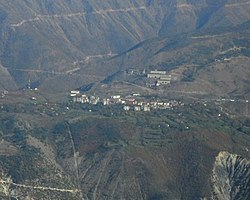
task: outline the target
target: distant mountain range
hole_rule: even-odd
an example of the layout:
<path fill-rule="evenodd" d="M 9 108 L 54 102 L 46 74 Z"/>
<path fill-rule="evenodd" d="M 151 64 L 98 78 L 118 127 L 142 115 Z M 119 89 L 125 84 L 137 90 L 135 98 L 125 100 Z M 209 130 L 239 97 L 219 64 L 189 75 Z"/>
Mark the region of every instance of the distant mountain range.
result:
<path fill-rule="evenodd" d="M 17 88 L 12 86 L 16 84 L 18 89 L 24 87 L 30 79 L 33 84 L 46 88 L 48 84 L 53 84 L 58 81 L 64 82 L 69 87 L 76 87 L 88 82 L 89 77 L 84 76 L 78 77 L 78 83 L 74 83 L 75 77 L 80 75 L 74 73 L 79 69 L 84 68 L 97 60 L 104 59 L 119 55 L 136 45 L 140 46 L 147 44 L 150 49 L 162 42 L 162 38 L 168 40 L 177 41 L 178 44 L 173 43 L 162 51 L 167 52 L 172 45 L 178 52 L 178 48 L 185 46 L 185 40 L 175 40 L 184 34 L 196 33 L 204 35 L 208 32 L 220 31 L 222 33 L 234 28 L 248 23 L 250 18 L 250 2 L 245 0 L 220 0 L 216 1 L 200 0 L 196 1 L 190 0 L 182 0 L 178 1 L 170 0 L 125 0 L 121 1 L 113 0 L 104 1 L 94 0 L 85 1 L 81 0 L 72 1 L 66 0 L 43 0 L 5 1 L 1 0 L 0 5 L 0 51 L 1 55 L 0 59 L 2 66 L 8 70 L 9 74 L 8 80 L 12 80 L 11 87 L 1 84 L 1 88 L 10 89 Z M 142 54 L 138 57 L 158 57 L 149 53 L 141 52 Z M 108 68 L 99 78 L 101 79 L 107 75 L 111 75 Z M 150 38 L 160 37 L 156 41 L 156 43 L 150 43 Z M 177 54 L 168 55 L 170 60 L 174 60 Z M 68 76 L 73 73 L 74 80 Z M 142 61 L 148 65 L 148 59 Z M 98 74 L 100 72 L 92 69 L 93 72 Z M 183 57 L 187 57 L 184 52 Z M 114 67 L 110 65 L 110 70 Z M 64 89 L 58 89 L 59 92 Z M 83 75 L 87 75 L 83 71 Z"/>

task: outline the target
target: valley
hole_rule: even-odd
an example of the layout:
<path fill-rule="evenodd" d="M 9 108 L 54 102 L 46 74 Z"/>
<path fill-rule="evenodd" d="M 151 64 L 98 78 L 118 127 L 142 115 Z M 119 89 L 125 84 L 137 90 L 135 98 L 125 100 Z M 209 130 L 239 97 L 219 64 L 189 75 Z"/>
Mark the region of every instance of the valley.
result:
<path fill-rule="evenodd" d="M 250 67 L 250 2 L 246 0 L 120 0 L 7 0 L 0 0 L 0 200 L 26 200 L 30 199 L 53 200 L 113 200 L 121 199 L 146 200 L 211 200 L 246 200 L 250 198 L 249 182 L 250 178 Z"/>

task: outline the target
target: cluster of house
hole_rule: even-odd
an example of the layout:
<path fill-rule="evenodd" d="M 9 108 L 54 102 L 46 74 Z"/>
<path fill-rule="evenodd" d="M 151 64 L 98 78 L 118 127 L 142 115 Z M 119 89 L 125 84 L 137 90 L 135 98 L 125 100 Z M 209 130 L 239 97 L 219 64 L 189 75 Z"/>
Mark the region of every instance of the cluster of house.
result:
<path fill-rule="evenodd" d="M 105 106 L 112 105 L 123 105 L 123 109 L 126 111 L 141 111 L 148 112 L 152 110 L 160 109 L 163 110 L 172 108 L 182 103 L 175 100 L 165 100 L 163 101 L 155 98 L 151 99 L 145 98 L 143 97 L 139 94 L 135 94 L 129 95 L 125 97 L 121 97 L 120 95 L 114 95 L 108 98 L 105 98 L 101 99 L 100 97 L 92 96 L 94 95 L 88 96 L 79 92 L 81 91 L 71 91 L 70 95 L 74 103 L 86 103 L 94 105 L 101 103 Z"/>
<path fill-rule="evenodd" d="M 88 103 L 94 105 L 98 104 L 100 102 L 100 98 L 98 97 L 92 96 L 88 96 L 84 94 L 81 94 L 80 91 L 76 90 L 77 91 L 71 91 L 70 96 L 73 100 L 73 102 L 78 103 Z"/>
<path fill-rule="evenodd" d="M 146 69 L 142 70 L 138 69 L 129 69 L 126 71 L 127 75 L 129 75 L 142 76 L 147 77 L 147 86 L 155 86 L 157 87 L 167 85 L 171 83 L 172 79 L 172 75 L 167 73 L 167 71 L 157 70 L 152 70 L 148 72 L 147 71 Z"/>
<path fill-rule="evenodd" d="M 170 84 L 172 79 L 172 76 L 165 71 L 164 71 L 152 70 L 154 71 L 149 71 L 151 72 L 147 74 L 147 78 L 150 79 L 154 81 L 153 83 L 155 86 L 159 86 L 166 85 Z"/>

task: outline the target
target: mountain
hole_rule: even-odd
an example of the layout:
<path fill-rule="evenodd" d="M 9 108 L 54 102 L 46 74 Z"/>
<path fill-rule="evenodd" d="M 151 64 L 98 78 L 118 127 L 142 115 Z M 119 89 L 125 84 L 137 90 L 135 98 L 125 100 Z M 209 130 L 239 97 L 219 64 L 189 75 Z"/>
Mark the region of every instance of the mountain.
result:
<path fill-rule="evenodd" d="M 71 1 L 67 0 L 44 0 L 40 1 L 34 0 L 27 0 L 19 2 L 12 0 L 7 2 L 2 0 L 0 3 L 0 26 L 1 36 L 0 40 L 1 64 L 8 69 L 11 74 L 20 88 L 24 87 L 30 78 L 32 82 L 41 84 L 51 80 L 51 76 L 62 76 L 63 82 L 68 79 L 67 84 L 70 84 L 71 78 L 68 78 L 69 74 L 81 67 L 81 63 L 85 64 L 92 60 L 105 58 L 119 54 L 139 43 L 147 39 L 158 36 L 174 36 L 178 34 L 192 32 L 199 30 L 205 30 L 225 28 L 230 28 L 248 21 L 250 17 L 249 12 L 249 2 L 244 0 L 238 1 L 225 0 L 215 1 L 209 1 L 201 0 L 197 1 L 185 0 L 181 1 L 165 0 L 142 0 L 138 1 L 130 0 L 121 1 L 109 0 L 104 2 L 95 0 L 82 1 L 82 0 Z"/>
<path fill-rule="evenodd" d="M 163 200 L 167 199 L 188 200 L 245 200 L 249 199 L 250 122 L 249 118 L 250 78 L 250 2 L 245 0 L 80 0 L 0 0 L 0 199 L 82 200 L 127 199 Z M 157 87 L 156 80 L 148 80 L 147 75 L 152 70 L 164 70 L 172 79 L 170 84 Z M 79 99 L 83 100 L 84 95 L 90 97 L 91 103 L 76 103 Z M 72 98 L 67 94 L 73 90 L 79 90 L 79 95 L 71 93 Z M 94 100 L 106 100 L 95 104 Z"/>
<path fill-rule="evenodd" d="M 250 73 L 248 65 L 249 64 L 250 46 L 249 40 L 250 30 L 250 24 L 248 22 L 230 29 L 217 30 L 184 34 L 173 36 L 156 37 L 145 41 L 139 44 L 119 55 L 112 58 L 86 65 L 78 72 L 93 75 L 103 76 L 104 80 L 111 85 L 116 82 L 131 83 L 140 86 L 145 86 L 147 80 L 145 76 L 132 76 L 126 73 L 130 70 L 137 70 L 149 72 L 151 70 L 163 70 L 172 75 L 172 82 L 165 91 L 165 93 L 169 92 L 176 93 L 180 92 L 202 94 L 218 96 L 237 96 L 243 98 L 249 98 L 249 85 Z M 128 86 L 124 83 L 124 87 Z M 108 78 L 104 78 L 106 75 Z"/>

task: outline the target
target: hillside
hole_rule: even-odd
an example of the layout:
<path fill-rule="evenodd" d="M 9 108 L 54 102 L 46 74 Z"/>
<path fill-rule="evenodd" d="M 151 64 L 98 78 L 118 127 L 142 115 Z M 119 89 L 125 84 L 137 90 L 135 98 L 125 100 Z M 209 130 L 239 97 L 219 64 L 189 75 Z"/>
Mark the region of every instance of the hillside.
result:
<path fill-rule="evenodd" d="M 17 90 L 18 88 L 14 80 L 13 79 L 13 78 L 7 69 L 0 65 L 0 90 Z"/>
<path fill-rule="evenodd" d="M 207 102 L 205 107 L 203 102 L 184 100 L 185 104 L 169 110 L 146 113 L 140 112 L 126 112 L 117 107 L 89 106 L 70 103 L 62 103 L 58 104 L 42 101 L 35 103 L 27 100 L 23 103 L 18 102 L 16 96 L 13 103 L 5 104 L 1 99 L 0 148 L 0 195 L 1 199 L 16 198 L 24 199 L 33 198 L 57 200 L 62 199 L 142 199 L 184 199 L 191 200 L 205 198 L 223 199 L 221 195 L 228 195 L 227 190 L 229 186 L 234 193 L 231 199 L 244 200 L 249 196 L 248 184 L 249 178 L 249 161 L 250 129 L 249 118 L 243 117 L 233 117 L 223 113 L 218 116 L 221 111 L 220 106 L 212 102 Z M 219 153 L 226 151 L 234 154 L 224 153 Z M 228 185 L 227 177 L 230 181 L 230 185 Z M 10 93 L 8 98 L 12 98 Z"/>
<path fill-rule="evenodd" d="M 164 92 L 181 93 L 183 92 L 190 93 L 194 92 L 207 95 L 218 96 L 237 96 L 241 98 L 249 98 L 249 81 L 250 77 L 249 64 L 250 49 L 249 38 L 250 29 L 249 22 L 229 30 L 224 29 L 202 33 L 202 32 L 190 34 L 183 34 L 173 37 L 157 37 L 143 42 L 120 55 L 106 60 L 93 63 L 89 65 L 82 65 L 83 69 L 79 71 L 81 74 L 99 75 L 100 77 L 91 81 L 98 81 L 103 77 L 104 82 L 111 85 L 117 82 L 124 83 L 129 82 L 136 85 L 145 87 L 146 78 L 142 76 L 131 76 L 125 73 L 130 70 L 146 70 L 147 74 L 151 70 L 164 70 L 172 75 L 172 82 L 168 87 L 164 89 Z M 109 78 L 104 78 L 106 76 Z"/>
<path fill-rule="evenodd" d="M 36 84 L 42 84 L 56 75 L 60 81 L 69 84 L 73 80 L 68 76 L 80 68 L 82 64 L 88 65 L 92 60 L 107 58 L 121 53 L 135 45 L 147 39 L 158 36 L 172 36 L 178 34 L 203 30 L 204 31 L 221 28 L 230 28 L 244 23 L 248 21 L 250 17 L 248 10 L 250 5 L 248 1 L 244 0 L 238 1 L 227 0 L 213 1 L 191 1 L 155 0 L 157 1 L 145 0 L 136 1 L 130 0 L 121 1 L 109 0 L 104 2 L 95 0 L 84 1 L 80 0 L 74 1 L 60 0 L 46 1 L 28 0 L 17 2 L 13 0 L 7 1 L 0 1 L 0 26 L 1 36 L 0 40 L 1 64 L 8 69 L 19 87 L 25 87 L 29 79 Z"/>
<path fill-rule="evenodd" d="M 250 66 L 250 0 L 41 0 L 0 0 L 0 200 L 27 200 L 31 199 L 48 200 L 116 200 L 123 199 L 143 200 L 248 200 L 250 196 L 249 190 L 250 172 Z"/>

